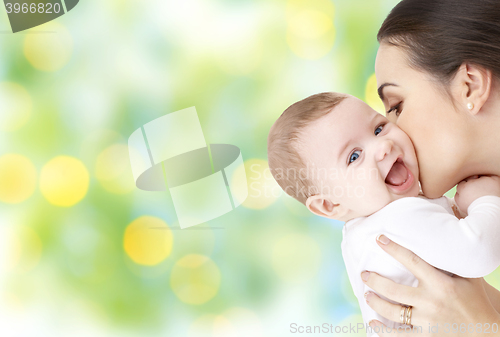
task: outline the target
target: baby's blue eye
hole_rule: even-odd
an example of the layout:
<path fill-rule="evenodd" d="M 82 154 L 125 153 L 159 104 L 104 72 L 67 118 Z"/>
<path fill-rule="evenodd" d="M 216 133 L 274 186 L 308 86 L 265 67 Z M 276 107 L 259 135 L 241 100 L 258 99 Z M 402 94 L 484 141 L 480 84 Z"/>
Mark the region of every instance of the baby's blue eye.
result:
<path fill-rule="evenodd" d="M 359 158 L 360 154 L 360 150 L 358 150 L 354 152 L 350 155 L 349 162 L 349 164 L 353 162 Z"/>
<path fill-rule="evenodd" d="M 381 131 L 382 133 L 383 127 L 383 125 L 381 125 L 377 127 L 374 133 L 375 133 L 376 137 Z"/>

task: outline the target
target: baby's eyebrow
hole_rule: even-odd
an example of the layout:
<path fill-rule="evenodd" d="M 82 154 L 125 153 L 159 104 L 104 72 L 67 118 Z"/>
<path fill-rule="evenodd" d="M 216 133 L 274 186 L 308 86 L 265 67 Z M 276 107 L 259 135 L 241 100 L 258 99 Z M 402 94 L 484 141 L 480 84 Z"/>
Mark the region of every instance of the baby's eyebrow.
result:
<path fill-rule="evenodd" d="M 338 154 L 337 158 L 337 162 L 340 162 L 341 160 L 341 155 L 344 153 L 350 142 L 350 140 L 347 140 L 341 148 L 341 149 Z"/>
<path fill-rule="evenodd" d="M 395 86 L 397 87 L 398 85 L 391 83 L 385 83 L 381 85 L 378 89 L 378 94 L 381 100 L 384 101 L 385 97 L 384 99 L 383 89 L 387 86 Z"/>

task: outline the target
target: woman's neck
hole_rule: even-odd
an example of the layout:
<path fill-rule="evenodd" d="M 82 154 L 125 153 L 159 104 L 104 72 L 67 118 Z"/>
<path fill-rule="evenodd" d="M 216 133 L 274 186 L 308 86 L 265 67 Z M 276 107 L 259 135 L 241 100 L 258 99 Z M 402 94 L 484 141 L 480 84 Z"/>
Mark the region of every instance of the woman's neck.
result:
<path fill-rule="evenodd" d="M 472 150 L 468 153 L 470 158 L 464 163 L 464 173 L 468 173 L 468 176 L 480 174 L 485 174 L 500 175 L 500 92 L 496 90 L 496 94 L 487 102 L 476 116 L 473 116 L 473 121 L 470 131 L 470 141 L 473 146 L 468 147 Z"/>

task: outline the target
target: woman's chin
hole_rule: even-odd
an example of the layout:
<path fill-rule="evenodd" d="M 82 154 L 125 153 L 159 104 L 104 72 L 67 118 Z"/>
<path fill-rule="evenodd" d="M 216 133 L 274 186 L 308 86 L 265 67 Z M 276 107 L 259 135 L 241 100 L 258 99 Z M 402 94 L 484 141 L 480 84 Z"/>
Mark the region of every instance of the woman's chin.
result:
<path fill-rule="evenodd" d="M 449 190 L 454 186 L 447 188 L 441 183 L 437 181 L 429 181 L 421 179 L 420 181 L 422 193 L 423 193 L 426 198 L 433 199 L 438 198 L 442 196 Z"/>

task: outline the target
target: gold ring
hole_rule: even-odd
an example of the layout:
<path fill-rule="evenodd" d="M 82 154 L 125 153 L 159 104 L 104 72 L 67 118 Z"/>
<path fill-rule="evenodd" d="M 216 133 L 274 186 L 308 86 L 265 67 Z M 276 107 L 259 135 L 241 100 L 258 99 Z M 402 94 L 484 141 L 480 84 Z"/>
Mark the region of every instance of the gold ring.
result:
<path fill-rule="evenodd" d="M 406 317 L 406 313 L 407 307 L 402 305 L 401 308 L 400 318 L 401 324 L 405 324 Z"/>
<path fill-rule="evenodd" d="M 407 311 L 406 314 L 405 324 L 407 325 L 411 325 L 412 311 L 412 306 L 409 306 Z"/>

